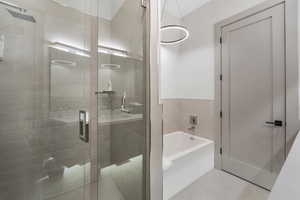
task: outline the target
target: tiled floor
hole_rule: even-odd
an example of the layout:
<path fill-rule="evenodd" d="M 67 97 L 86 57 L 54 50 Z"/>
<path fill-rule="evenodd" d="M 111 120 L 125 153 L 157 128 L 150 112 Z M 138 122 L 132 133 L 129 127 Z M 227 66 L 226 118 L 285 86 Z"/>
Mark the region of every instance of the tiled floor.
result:
<path fill-rule="evenodd" d="M 216 170 L 212 170 L 190 186 L 178 194 L 170 200 L 267 200 L 268 198 L 269 192 L 263 189 L 249 183 L 238 178 L 228 174 L 222 171 Z M 104 196 L 101 197 L 106 200 L 120 200 L 125 199 L 118 191 L 121 190 L 129 197 L 127 199 L 139 199 L 129 195 L 126 191 L 130 192 L 130 188 L 133 187 L 125 188 L 119 187 L 123 185 L 125 186 L 136 185 L 139 183 L 123 184 L 118 186 L 118 189 L 115 184 L 120 182 L 112 182 L 116 177 L 112 176 L 111 171 L 103 171 L 102 181 L 105 181 L 105 184 L 102 183 L 104 191 L 101 192 Z M 89 190 L 85 190 L 81 188 L 64 194 L 50 200 L 74 200 L 89 199 L 86 193 Z M 125 165 L 120 172 L 123 171 L 127 173 L 129 172 Z M 123 179 L 128 181 L 128 178 Z M 113 167 L 111 170 L 115 170 Z M 131 180 L 135 182 L 137 180 Z M 130 168 L 135 168 L 131 166 Z M 120 173 L 121 177 L 123 177 Z"/>
<path fill-rule="evenodd" d="M 268 200 L 269 192 L 263 189 L 242 180 L 238 178 L 228 174 L 222 171 L 216 170 L 212 170 L 190 186 L 175 196 L 170 200 Z"/>
<path fill-rule="evenodd" d="M 101 177 L 98 178 L 101 182 L 98 189 L 100 196 L 100 200 L 142 200 L 142 188 L 143 156 L 138 156 L 130 159 L 128 162 L 121 165 L 112 165 L 105 168 L 101 169 Z M 85 174 L 89 174 L 90 164 L 85 165 L 87 166 L 81 167 L 77 166 L 70 170 L 66 170 L 63 178 L 58 181 L 54 183 L 49 184 L 47 188 L 46 194 L 52 194 L 51 198 L 47 198 L 47 200 L 88 200 L 92 199 L 89 194 L 90 185 L 83 185 L 85 179 L 81 176 Z M 78 180 L 82 180 L 81 185 L 78 184 Z M 84 170 L 88 170 L 85 173 Z"/>

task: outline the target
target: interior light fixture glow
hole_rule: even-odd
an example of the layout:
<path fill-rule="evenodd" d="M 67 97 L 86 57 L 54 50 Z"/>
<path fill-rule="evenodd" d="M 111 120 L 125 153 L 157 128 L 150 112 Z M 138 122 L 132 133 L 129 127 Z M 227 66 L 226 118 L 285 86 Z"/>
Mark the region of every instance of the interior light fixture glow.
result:
<path fill-rule="evenodd" d="M 173 30 L 173 31 L 175 30 L 180 31 L 184 34 L 183 37 L 180 38 L 176 40 L 162 40 L 160 43 L 163 45 L 175 45 L 179 44 L 183 42 L 189 38 L 190 34 L 188 30 L 185 26 L 179 25 L 164 25 L 166 26 L 162 26 L 160 29 L 161 35 L 163 31 Z"/>
<path fill-rule="evenodd" d="M 101 68 L 108 69 L 119 69 L 122 67 L 120 65 L 116 64 L 101 64 Z"/>
<path fill-rule="evenodd" d="M 111 47 L 99 45 L 98 48 L 98 52 L 101 53 L 115 55 L 115 56 L 128 57 L 128 52 L 125 50 L 118 49 Z"/>
<path fill-rule="evenodd" d="M 90 57 L 90 55 L 82 52 L 77 52 L 74 54 L 85 57 Z"/>
<path fill-rule="evenodd" d="M 124 53 L 120 52 L 113 52 L 112 55 L 123 57 L 128 57 L 128 55 Z"/>
<path fill-rule="evenodd" d="M 67 7 L 67 5 L 62 3 L 61 1 L 57 0 L 52 0 L 52 1 L 65 7 Z"/>
<path fill-rule="evenodd" d="M 51 60 L 51 64 L 58 65 L 66 66 L 70 66 L 74 67 L 78 64 L 75 62 L 67 60 L 63 60 L 55 59 L 56 60 Z"/>
<path fill-rule="evenodd" d="M 60 42 L 54 42 L 49 45 L 49 47 L 57 49 L 61 51 L 62 51 L 73 54 L 86 57 L 90 57 L 89 50 L 85 49 L 78 48 L 71 45 Z M 111 47 L 99 45 L 98 48 L 98 52 L 101 53 L 113 55 L 123 57 L 129 57 L 129 53 L 125 50 L 118 49 Z"/>
<path fill-rule="evenodd" d="M 70 53 L 71 52 L 67 49 L 62 47 L 54 46 L 49 46 L 52 48 L 62 51 Z"/>
<path fill-rule="evenodd" d="M 99 53 L 110 54 L 110 52 L 108 50 L 104 49 L 101 48 L 100 50 L 100 47 L 98 51 Z"/>
<path fill-rule="evenodd" d="M 88 50 L 79 48 L 66 44 L 58 42 L 54 42 L 56 43 L 51 43 L 49 46 L 49 47 L 62 51 L 77 55 L 85 57 L 90 57 L 89 53 L 88 55 Z"/>

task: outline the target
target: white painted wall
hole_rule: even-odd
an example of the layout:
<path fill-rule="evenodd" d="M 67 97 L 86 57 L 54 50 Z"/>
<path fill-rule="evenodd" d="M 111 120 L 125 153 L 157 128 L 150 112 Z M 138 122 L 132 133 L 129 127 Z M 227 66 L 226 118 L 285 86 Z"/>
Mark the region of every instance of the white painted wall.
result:
<path fill-rule="evenodd" d="M 300 183 L 300 175 L 299 171 L 300 165 L 300 135 L 298 131 L 298 135 L 296 138 L 287 158 L 287 159 L 284 165 L 269 197 L 269 200 L 295 199 L 299 199 L 300 193 L 299 187 Z M 298 36 L 300 32 L 300 4 L 298 1 Z M 300 37 L 298 37 L 298 57 L 300 58 L 299 46 L 300 44 Z M 300 69 L 299 71 L 299 77 L 300 75 Z M 300 94 L 300 89 L 299 92 Z"/>
<path fill-rule="evenodd" d="M 178 78 L 178 71 L 179 65 L 177 65 L 179 54 L 179 50 L 178 48 L 174 48 L 166 47 L 162 46 L 160 50 L 161 56 L 161 85 L 161 98 L 164 99 L 172 98 L 176 99 L 177 97 L 177 88 L 179 87 L 179 83 L 177 81 L 180 76 Z"/>
<path fill-rule="evenodd" d="M 180 7 L 180 13 L 183 17 L 184 16 L 190 13 L 204 4 L 212 0 L 180 0 L 176 1 L 172 0 L 160 0 L 162 1 L 162 5 L 166 5 L 165 9 L 174 16 L 178 16 L 179 15 L 179 11 L 178 6 Z M 161 6 L 162 8 L 165 6 Z"/>
<path fill-rule="evenodd" d="M 276 182 L 270 195 L 269 200 L 281 200 L 285 199 L 289 200 L 295 199 L 299 199 L 300 193 L 299 186 L 300 186 L 299 182 L 300 178 L 299 167 L 300 169 L 300 136 L 298 133 L 298 135 L 287 159 Z"/>
<path fill-rule="evenodd" d="M 161 98 L 166 99 L 170 98 L 191 99 L 203 99 L 214 100 L 214 61 L 215 57 L 214 48 L 214 25 L 218 22 L 231 16 L 254 6 L 265 1 L 266 0 L 250 0 L 246 1 L 236 0 L 212 0 L 183 18 L 184 25 L 188 27 L 191 35 L 189 40 L 179 47 L 179 54 L 172 53 L 173 50 L 162 48 L 161 51 Z M 168 61 L 171 59 L 175 61 Z"/>
<path fill-rule="evenodd" d="M 161 65 L 160 72 L 160 77 L 161 81 L 160 86 L 160 95 L 162 99 L 169 98 L 176 98 L 178 93 L 177 91 L 180 86 L 180 70 L 181 66 L 177 63 L 180 61 L 180 53 L 179 55 L 180 46 L 166 46 L 162 45 L 160 49 L 160 61 Z M 180 24 L 181 20 L 177 17 L 170 14 L 169 12 L 165 11 L 162 15 L 162 19 L 161 23 L 162 25 L 173 24 Z M 169 33 L 162 34 L 161 37 L 163 39 L 168 39 L 169 37 L 174 38 L 178 38 L 176 37 L 177 32 L 167 32 Z"/>

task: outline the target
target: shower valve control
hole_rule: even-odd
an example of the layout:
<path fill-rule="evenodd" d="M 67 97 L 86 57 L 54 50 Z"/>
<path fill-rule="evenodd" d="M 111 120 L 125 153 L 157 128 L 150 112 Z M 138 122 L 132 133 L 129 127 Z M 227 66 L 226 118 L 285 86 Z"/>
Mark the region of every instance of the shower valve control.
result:
<path fill-rule="evenodd" d="M 89 142 L 89 117 L 88 112 L 84 111 L 79 111 L 79 138 L 83 141 L 87 143 Z"/>
<path fill-rule="evenodd" d="M 192 115 L 190 116 L 190 120 L 189 120 L 191 125 L 195 126 L 198 125 L 198 116 Z"/>

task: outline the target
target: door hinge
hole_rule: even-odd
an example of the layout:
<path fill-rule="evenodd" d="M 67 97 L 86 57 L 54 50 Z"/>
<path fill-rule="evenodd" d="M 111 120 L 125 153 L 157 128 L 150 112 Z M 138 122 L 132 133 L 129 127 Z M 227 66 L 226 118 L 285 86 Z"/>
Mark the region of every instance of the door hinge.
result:
<path fill-rule="evenodd" d="M 219 151 L 222 156 L 223 151 L 221 147 L 220 150 L 221 151 Z"/>
<path fill-rule="evenodd" d="M 220 118 L 224 117 L 223 116 L 223 112 L 221 110 L 220 112 Z"/>
<path fill-rule="evenodd" d="M 220 38 L 220 44 L 224 43 L 223 42 L 223 40 L 221 36 Z"/>
<path fill-rule="evenodd" d="M 224 80 L 223 79 L 223 75 L 221 73 L 220 77 L 220 81 Z"/>
<path fill-rule="evenodd" d="M 147 8 L 147 0 L 141 0 L 141 7 L 146 8 Z"/>

